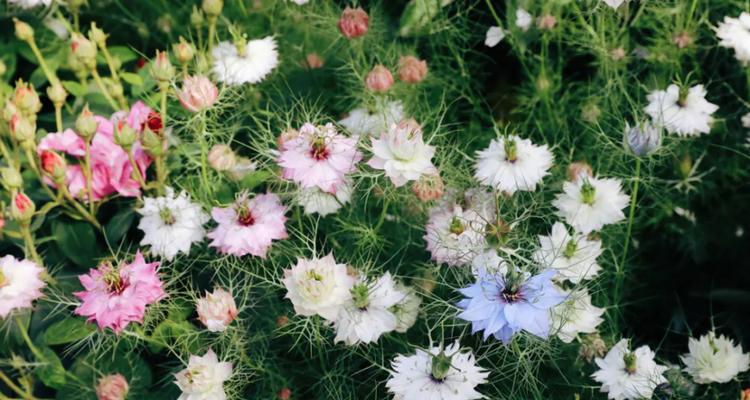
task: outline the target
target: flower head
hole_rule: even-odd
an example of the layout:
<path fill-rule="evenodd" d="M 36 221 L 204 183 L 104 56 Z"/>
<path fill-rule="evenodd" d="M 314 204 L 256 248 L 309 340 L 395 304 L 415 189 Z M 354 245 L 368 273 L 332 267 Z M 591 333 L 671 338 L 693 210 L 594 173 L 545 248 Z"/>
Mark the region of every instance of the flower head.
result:
<path fill-rule="evenodd" d="M 720 39 L 719 45 L 728 48 L 732 48 L 735 52 L 735 57 L 744 65 L 750 64 L 750 13 L 746 12 L 742 12 L 738 18 L 724 17 L 724 21 L 719 24 L 716 30 L 717 37 Z"/>
<path fill-rule="evenodd" d="M 477 159 L 475 167 L 475 176 L 481 183 L 510 194 L 520 191 L 533 191 L 547 173 L 553 162 L 553 156 L 546 145 L 534 145 L 529 139 L 522 139 L 514 134 L 509 136 L 492 140 L 488 148 L 477 152 Z"/>
<path fill-rule="evenodd" d="M 642 346 L 630 352 L 628 339 L 622 339 L 608 352 L 604 358 L 596 358 L 595 363 L 600 369 L 591 376 L 602 385 L 600 390 L 607 393 L 609 399 L 618 400 L 633 400 L 652 397 L 655 389 L 659 384 L 667 382 L 663 374 L 668 368 L 655 363 L 655 353 L 647 346 Z"/>
<path fill-rule="evenodd" d="M 195 113 L 211 107 L 217 99 L 218 95 L 218 87 L 206 77 L 201 75 L 187 76 L 183 81 L 183 85 L 181 90 L 177 90 L 177 95 L 182 106 L 189 111 Z"/>
<path fill-rule="evenodd" d="M 8 4 L 16 6 L 25 9 L 29 9 L 41 6 L 47 7 L 51 5 L 52 0 L 8 0 Z"/>
<path fill-rule="evenodd" d="M 179 387 L 182 392 L 178 400 L 223 400 L 227 398 L 223 385 L 225 381 L 229 380 L 232 374 L 233 368 L 232 363 L 228 362 L 220 362 L 214 351 L 210 349 L 202 356 L 191 355 L 187 367 L 174 375 L 176 379 L 175 384 Z"/>
<path fill-rule="evenodd" d="M 674 83 L 665 90 L 656 90 L 647 96 L 649 103 L 645 110 L 655 124 L 662 126 L 670 133 L 675 133 L 681 136 L 696 136 L 702 133 L 709 133 L 713 121 L 712 114 L 719 108 L 705 99 L 706 91 L 702 85 L 697 85 L 688 89 L 679 87 Z"/>
<path fill-rule="evenodd" d="M 661 129 L 653 126 L 652 124 L 645 122 L 632 127 L 626 123 L 624 136 L 626 145 L 635 156 L 641 157 L 646 156 L 658 150 L 661 145 L 662 140 L 661 133 Z"/>
<path fill-rule="evenodd" d="M 6 318 L 15 310 L 23 310 L 31 307 L 34 301 L 43 295 L 42 290 L 45 286 L 44 281 L 40 278 L 44 270 L 34 262 L 27 260 L 19 260 L 10 255 L 0 258 L 0 319 Z"/>
<path fill-rule="evenodd" d="M 540 248 L 533 255 L 534 260 L 545 267 L 554 269 L 557 273 L 555 280 L 569 280 L 573 283 L 577 284 L 584 280 L 594 278 L 601 269 L 596 260 L 603 252 L 601 242 L 597 240 L 589 240 L 585 235 L 578 233 L 570 234 L 564 224 L 556 221 L 549 236 L 539 235 Z"/>
<path fill-rule="evenodd" d="M 428 70 L 427 64 L 425 60 L 421 60 L 414 56 L 410 55 L 400 57 L 399 62 L 399 79 L 403 82 L 412 84 L 421 82 L 427 74 Z"/>
<path fill-rule="evenodd" d="M 286 298 L 290 299 L 297 314 L 305 316 L 319 315 L 329 321 L 335 321 L 343 305 L 351 296 L 350 291 L 356 280 L 347 273 L 347 264 L 337 264 L 331 253 L 323 258 L 298 259 L 297 264 L 290 269 L 284 271 L 284 277 L 283 282 L 287 290 Z"/>
<path fill-rule="evenodd" d="M 406 295 L 401 302 L 392 307 L 391 310 L 397 318 L 397 324 L 395 331 L 400 333 L 404 333 L 415 324 L 418 317 L 420 307 L 422 300 L 416 293 L 414 289 L 407 287 L 400 283 L 397 283 L 396 286 L 398 291 L 406 293 Z"/>
<path fill-rule="evenodd" d="M 206 326 L 209 331 L 214 332 L 223 332 L 233 320 L 237 317 L 238 313 L 237 307 L 234 299 L 231 293 L 221 288 L 217 288 L 211 293 L 207 292 L 205 297 L 201 298 L 196 301 L 196 308 L 199 320 Z"/>
<path fill-rule="evenodd" d="M 502 27 L 496 26 L 490 26 L 486 32 L 486 35 L 484 43 L 487 47 L 495 47 L 506 35 L 506 33 Z"/>
<path fill-rule="evenodd" d="M 528 31 L 531 26 L 533 22 L 533 16 L 526 10 L 522 8 L 517 8 L 515 14 L 515 22 L 516 26 L 524 32 Z"/>
<path fill-rule="evenodd" d="M 394 81 L 393 77 L 388 68 L 381 64 L 378 64 L 368 73 L 365 80 L 365 84 L 368 89 L 375 92 L 385 92 L 393 85 Z"/>
<path fill-rule="evenodd" d="M 451 266 L 458 266 L 467 264 L 486 246 L 485 227 L 488 222 L 479 212 L 471 208 L 464 208 L 456 203 L 447 205 L 437 205 L 431 209 L 424 238 L 427 243 L 427 248 L 431 253 L 432 259 L 439 263 L 445 263 Z"/>
<path fill-rule="evenodd" d="M 212 71 L 218 81 L 231 85 L 241 85 L 247 83 L 253 84 L 258 83 L 265 79 L 268 74 L 275 69 L 279 62 L 276 41 L 270 36 L 262 39 L 247 41 L 242 41 L 236 45 L 226 41 L 218 43 L 212 51 L 214 61 Z"/>
<path fill-rule="evenodd" d="M 617 179 L 588 177 L 574 182 L 566 181 L 563 185 L 563 193 L 559 194 L 552 203 L 558 210 L 557 214 L 565 219 L 576 231 L 586 234 L 600 229 L 605 225 L 618 222 L 625 218 L 622 209 L 627 206 L 630 197 L 622 192 L 620 183 Z"/>
<path fill-rule="evenodd" d="M 437 171 L 431 160 L 435 152 L 435 147 L 424 143 L 421 128 L 416 122 L 407 120 L 397 124 L 392 125 L 388 131 L 381 134 L 380 139 L 371 137 L 373 157 L 368 161 L 368 165 L 376 169 L 383 170 L 395 186 L 402 186 L 409 181 L 417 180 L 423 175 L 435 175 Z"/>
<path fill-rule="evenodd" d="M 344 184 L 338 187 L 335 194 L 325 192 L 316 187 L 306 188 L 302 188 L 298 195 L 298 204 L 304 208 L 304 213 L 308 215 L 317 213 L 321 216 L 325 216 L 336 212 L 351 200 L 352 190 L 353 190 L 351 182 L 347 180 Z"/>
<path fill-rule="evenodd" d="M 428 202 L 432 200 L 436 200 L 442 197 L 444 189 L 444 183 L 438 172 L 433 174 L 427 174 L 420 176 L 420 178 L 413 183 L 412 190 L 419 200 L 423 202 Z"/>
<path fill-rule="evenodd" d="M 349 39 L 357 38 L 366 34 L 368 30 L 369 22 L 369 16 L 362 8 L 358 7 L 354 9 L 347 6 L 342 13 L 338 22 L 338 27 L 343 36 Z"/>
<path fill-rule="evenodd" d="M 353 109 L 349 112 L 347 117 L 337 122 L 347 129 L 352 135 L 359 136 L 374 134 L 380 134 L 386 131 L 394 124 L 396 124 L 404 118 L 404 109 L 403 104 L 399 101 L 393 101 L 385 103 L 383 101 L 372 113 L 367 109 L 362 107 Z"/>
<path fill-rule="evenodd" d="M 104 376 L 100 378 L 95 389 L 98 400 L 125 400 L 129 390 L 129 384 L 122 374 L 117 373 Z"/>
<path fill-rule="evenodd" d="M 690 338 L 688 343 L 689 353 L 680 357 L 686 366 L 686 370 L 698 384 L 719 383 L 725 383 L 731 381 L 740 373 L 750 369 L 750 354 L 743 353 L 741 345 L 735 345 L 732 340 L 722 335 L 716 336 L 715 332 L 711 331 L 698 339 Z"/>
<path fill-rule="evenodd" d="M 626 0 L 602 0 L 604 3 L 613 9 L 616 9 L 620 7 Z"/>
<path fill-rule="evenodd" d="M 572 342 L 580 333 L 593 333 L 597 331 L 597 327 L 604 320 L 600 317 L 604 314 L 605 309 L 593 306 L 591 297 L 587 290 L 583 288 L 567 294 L 567 300 L 552 309 L 554 325 L 557 329 L 556 334 L 563 342 L 568 343 Z"/>

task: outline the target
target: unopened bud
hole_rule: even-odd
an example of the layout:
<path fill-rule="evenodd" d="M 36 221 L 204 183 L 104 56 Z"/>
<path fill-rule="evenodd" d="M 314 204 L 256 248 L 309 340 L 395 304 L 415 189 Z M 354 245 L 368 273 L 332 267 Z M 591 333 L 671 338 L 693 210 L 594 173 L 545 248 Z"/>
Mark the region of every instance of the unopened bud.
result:
<path fill-rule="evenodd" d="M 3 186 L 10 191 L 17 190 L 21 188 L 23 184 L 23 180 L 21 175 L 16 169 L 9 167 L 5 167 L 0 170 L 0 174 L 2 181 Z"/>
<path fill-rule="evenodd" d="M 378 64 L 370 71 L 366 77 L 365 83 L 367 88 L 372 91 L 379 92 L 385 92 L 393 85 L 394 81 L 393 77 L 390 71 L 383 64 Z"/>
<path fill-rule="evenodd" d="M 47 94 L 49 98 L 56 106 L 64 104 L 68 94 L 62 85 L 58 82 L 49 85 L 47 89 Z"/>
<path fill-rule="evenodd" d="M 107 35 L 100 29 L 98 27 L 95 22 L 91 22 L 91 27 L 89 31 L 89 39 L 95 43 L 102 48 L 106 47 L 106 43 Z"/>
<path fill-rule="evenodd" d="M 691 176 L 693 167 L 693 163 L 692 159 L 690 155 L 686 153 L 678 163 L 678 170 L 682 178 L 685 179 L 689 178 Z"/>
<path fill-rule="evenodd" d="M 216 144 L 211 149 L 208 155 L 208 161 L 211 167 L 215 170 L 221 172 L 229 171 L 231 169 L 236 165 L 236 156 L 232 149 L 227 144 Z"/>
<path fill-rule="evenodd" d="M 43 150 L 40 155 L 42 170 L 54 180 L 54 181 L 59 183 L 65 181 L 66 171 L 66 164 L 64 159 L 56 152 L 48 150 Z"/>
<path fill-rule="evenodd" d="M 232 180 L 236 181 L 240 181 L 248 175 L 253 172 L 257 170 L 257 164 L 249 158 L 243 157 L 238 157 L 235 165 L 231 169 L 227 171 L 227 176 Z"/>
<path fill-rule="evenodd" d="M 439 174 L 429 174 L 421 176 L 418 180 L 413 183 L 412 190 L 419 200 L 423 202 L 427 202 L 432 200 L 436 200 L 443 196 L 444 188 L 444 184 Z"/>
<path fill-rule="evenodd" d="M 223 0 L 202 0 L 202 9 L 205 14 L 209 17 L 217 17 L 221 14 L 223 7 Z"/>
<path fill-rule="evenodd" d="M 67 0 L 67 5 L 70 11 L 77 14 L 81 7 L 85 4 L 87 0 Z"/>
<path fill-rule="evenodd" d="M 626 123 L 624 138 L 626 146 L 633 154 L 639 157 L 642 157 L 650 154 L 657 150 L 661 145 L 662 138 L 660 129 L 647 122 L 644 122 L 631 127 Z"/>
<path fill-rule="evenodd" d="M 21 224 L 28 224 L 31 220 L 35 212 L 35 205 L 27 195 L 22 192 L 17 192 L 12 202 L 11 209 L 10 213 L 12 218 Z"/>
<path fill-rule="evenodd" d="M 96 67 L 96 63 L 97 49 L 95 44 L 82 35 L 77 33 L 73 33 L 71 39 L 71 52 L 78 60 L 78 61 L 88 69 L 92 69 Z"/>
<path fill-rule="evenodd" d="M 166 51 L 157 51 L 156 56 L 151 65 L 151 74 L 154 79 L 161 82 L 167 82 L 171 80 L 175 73 L 175 70 L 170 61 L 168 55 Z"/>
<path fill-rule="evenodd" d="M 141 142 L 146 153 L 153 157 L 161 157 L 164 153 L 164 145 L 161 136 L 149 128 L 147 126 L 142 133 Z"/>
<path fill-rule="evenodd" d="M 26 83 L 19 79 L 16 83 L 13 99 L 12 98 L 13 103 L 18 109 L 22 113 L 27 116 L 34 115 L 41 109 L 42 105 L 38 95 L 34 89 L 30 84 Z"/>
<path fill-rule="evenodd" d="M 33 141 L 35 137 L 36 129 L 36 124 L 28 118 L 23 117 L 16 114 L 11 119 L 9 125 L 11 136 L 16 140 L 20 142 Z"/>
<path fill-rule="evenodd" d="M 20 20 L 14 17 L 13 19 L 15 26 L 15 34 L 18 39 L 26 42 L 30 41 L 34 39 L 34 31 L 32 27 L 27 23 Z"/>
<path fill-rule="evenodd" d="M 98 122 L 91 111 L 89 109 L 88 104 L 86 104 L 83 109 L 81 113 L 76 120 L 75 124 L 76 132 L 79 136 L 85 140 L 92 139 L 98 128 Z"/>
<path fill-rule="evenodd" d="M 190 22 L 193 27 L 197 29 L 201 28 L 203 25 L 205 21 L 204 20 L 203 12 L 195 6 L 194 5 L 190 16 Z"/>
<path fill-rule="evenodd" d="M 129 125 L 125 121 L 119 120 L 115 132 L 114 139 L 115 143 L 127 150 L 130 149 L 137 139 L 137 132 Z"/>
<path fill-rule="evenodd" d="M 193 60 L 195 53 L 195 48 L 192 43 L 187 42 L 183 37 L 179 37 L 179 42 L 173 45 L 173 51 L 179 63 L 184 65 L 188 63 Z"/>

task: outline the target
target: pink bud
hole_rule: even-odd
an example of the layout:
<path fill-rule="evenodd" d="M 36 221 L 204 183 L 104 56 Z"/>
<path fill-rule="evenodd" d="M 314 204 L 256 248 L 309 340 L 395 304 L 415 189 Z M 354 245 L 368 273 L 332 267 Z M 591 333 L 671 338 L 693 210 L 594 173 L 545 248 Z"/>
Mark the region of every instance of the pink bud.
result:
<path fill-rule="evenodd" d="M 324 64 L 324 60 L 316 53 L 313 52 L 306 55 L 306 66 L 310 69 L 317 69 L 322 68 Z"/>
<path fill-rule="evenodd" d="M 346 38 L 350 39 L 362 36 L 366 34 L 368 30 L 369 20 L 368 14 L 360 7 L 353 9 L 347 6 L 341 15 L 338 25 L 340 31 Z"/>
<path fill-rule="evenodd" d="M 17 221 L 22 223 L 30 221 L 35 211 L 35 206 L 31 199 L 27 195 L 22 192 L 18 192 L 15 197 L 11 207 L 11 216 Z"/>
<path fill-rule="evenodd" d="M 205 297 L 197 300 L 196 308 L 199 316 L 199 320 L 212 332 L 219 332 L 224 331 L 227 327 L 238 315 L 238 311 L 234 299 L 230 293 L 223 289 L 218 288 L 212 293 L 207 293 Z"/>
<path fill-rule="evenodd" d="M 539 29 L 546 30 L 551 30 L 555 27 L 557 22 L 556 17 L 548 14 L 540 17 L 537 22 L 537 27 L 538 25 Z"/>
<path fill-rule="evenodd" d="M 53 151 L 47 150 L 43 150 L 40 155 L 41 161 L 41 166 L 45 173 L 52 177 L 55 181 L 59 181 L 65 179 L 66 165 L 65 160 L 57 153 Z"/>
<path fill-rule="evenodd" d="M 386 67 L 381 64 L 378 64 L 369 72 L 366 78 L 365 82 L 368 89 L 376 92 L 385 92 L 392 86 L 394 81 L 391 73 Z"/>
<path fill-rule="evenodd" d="M 217 99 L 218 95 L 218 88 L 207 77 L 200 75 L 185 77 L 182 88 L 176 92 L 182 106 L 187 110 L 195 113 L 211 107 Z"/>
<path fill-rule="evenodd" d="M 287 400 L 291 399 L 292 391 L 288 388 L 282 388 L 277 394 L 277 399 L 280 400 Z"/>
<path fill-rule="evenodd" d="M 433 175 L 424 175 L 418 180 L 414 182 L 412 189 L 414 193 L 420 201 L 425 202 L 438 199 L 443 196 L 444 188 L 444 184 L 439 174 L 435 174 Z"/>
<path fill-rule="evenodd" d="M 118 373 L 116 374 L 106 375 L 100 379 L 96 388 L 96 392 L 98 400 L 124 400 L 129 390 L 129 385 L 123 375 Z"/>
<path fill-rule="evenodd" d="M 414 56 L 409 55 L 400 57 L 399 64 L 399 76 L 400 80 L 406 83 L 418 83 L 424 79 L 428 71 L 427 65 L 425 60 L 420 60 Z"/>
<path fill-rule="evenodd" d="M 590 165 L 583 161 L 575 162 L 570 164 L 567 171 L 568 179 L 573 182 L 577 182 L 579 179 L 584 178 L 590 177 L 594 174 Z"/>

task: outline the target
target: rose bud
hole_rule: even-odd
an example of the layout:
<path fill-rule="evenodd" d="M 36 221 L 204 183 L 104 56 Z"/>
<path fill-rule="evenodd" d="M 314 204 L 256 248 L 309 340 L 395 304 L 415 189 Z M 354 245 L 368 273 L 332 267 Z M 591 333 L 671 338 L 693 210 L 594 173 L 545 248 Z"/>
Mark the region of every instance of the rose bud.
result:
<path fill-rule="evenodd" d="M 202 9 L 205 14 L 209 17 L 217 17 L 220 15 L 223 8 L 223 0 L 203 0 L 202 5 Z"/>
<path fill-rule="evenodd" d="M 61 105 L 64 103 L 67 96 L 68 95 L 66 91 L 60 83 L 54 83 L 47 87 L 47 94 L 49 99 L 56 105 Z"/>
<path fill-rule="evenodd" d="M 420 60 L 412 55 L 400 57 L 399 64 L 399 76 L 400 80 L 406 83 L 417 83 L 422 81 L 425 77 L 428 70 L 426 60 Z"/>
<path fill-rule="evenodd" d="M 213 169 L 220 172 L 224 172 L 233 168 L 236 164 L 236 156 L 232 149 L 227 144 L 216 144 L 210 149 L 208 156 L 208 162 Z"/>
<path fill-rule="evenodd" d="M 25 115 L 35 115 L 41 109 L 42 105 L 38 95 L 31 85 L 20 80 L 17 80 L 12 102 L 15 107 Z"/>
<path fill-rule="evenodd" d="M 117 121 L 117 125 L 115 130 L 114 139 L 115 143 L 127 150 L 130 149 L 137 139 L 137 132 L 124 121 Z"/>
<path fill-rule="evenodd" d="M 318 69 L 323 67 L 324 65 L 324 61 L 318 54 L 313 52 L 306 55 L 306 66 L 310 69 Z"/>
<path fill-rule="evenodd" d="M 2 184 L 10 191 L 17 190 L 21 188 L 23 184 L 23 180 L 21 174 L 15 169 L 11 167 L 4 167 L 0 172 L 0 176 L 2 180 Z"/>
<path fill-rule="evenodd" d="M 150 111 L 147 117 L 146 121 L 141 128 L 143 130 L 146 128 L 148 128 L 155 132 L 155 133 L 160 134 L 163 128 L 163 124 L 160 113 L 154 111 Z"/>
<path fill-rule="evenodd" d="M 223 289 L 217 288 L 211 293 L 206 293 L 205 297 L 197 300 L 196 309 L 200 320 L 207 328 L 211 332 L 223 332 L 227 327 L 238 315 L 238 311 L 234 299 L 230 293 Z"/>
<path fill-rule="evenodd" d="M 572 182 L 577 182 L 579 179 L 593 176 L 593 171 L 590 165 L 585 162 L 581 161 L 579 162 L 574 162 L 569 165 L 567 172 L 568 179 Z"/>
<path fill-rule="evenodd" d="M 66 161 L 57 153 L 50 150 L 43 150 L 40 155 L 41 164 L 43 171 L 47 174 L 57 183 L 64 181 L 66 174 Z"/>
<path fill-rule="evenodd" d="M 353 9 L 347 6 L 341 15 L 338 25 L 340 31 L 346 38 L 350 39 L 362 36 L 366 34 L 368 30 L 369 20 L 368 14 L 360 7 Z"/>
<path fill-rule="evenodd" d="M 285 387 L 277 392 L 277 399 L 280 400 L 290 400 L 291 398 L 292 393 L 290 389 Z"/>
<path fill-rule="evenodd" d="M 192 43 L 185 41 L 184 37 L 180 36 L 179 42 L 173 45 L 173 51 L 179 63 L 184 65 L 188 63 L 193 60 L 195 53 L 195 48 Z"/>
<path fill-rule="evenodd" d="M 177 95 L 182 106 L 189 111 L 196 113 L 211 107 L 216 101 L 218 97 L 218 89 L 212 81 L 203 75 L 187 76 L 183 81 L 182 89 L 177 91 Z"/>
<path fill-rule="evenodd" d="M 439 174 L 433 174 L 421 176 L 419 180 L 415 181 L 412 186 L 412 190 L 419 200 L 423 202 L 427 202 L 432 200 L 436 200 L 443 196 L 444 188 L 444 184 Z"/>
<path fill-rule="evenodd" d="M 13 219 L 20 223 L 28 223 L 32 218 L 35 212 L 35 205 L 27 195 L 22 192 L 17 192 L 12 202 L 10 214 Z"/>
<path fill-rule="evenodd" d="M 11 118 L 9 125 L 11 136 L 20 142 L 33 141 L 35 137 L 36 129 L 36 125 L 31 121 L 27 118 L 22 117 L 17 114 Z"/>
<path fill-rule="evenodd" d="M 167 82 L 171 80 L 175 73 L 175 70 L 169 59 L 168 55 L 166 51 L 159 51 L 157 50 L 155 59 L 151 62 L 151 70 L 150 68 L 151 75 L 156 81 L 163 82 Z"/>
<path fill-rule="evenodd" d="M 74 32 L 71 36 L 71 51 L 80 63 L 90 70 L 96 67 L 97 48 L 95 44 L 82 35 Z"/>
<path fill-rule="evenodd" d="M 106 46 L 106 42 L 107 36 L 101 29 L 99 29 L 95 22 L 92 22 L 90 30 L 88 35 L 90 40 L 92 41 L 102 48 Z"/>
<path fill-rule="evenodd" d="M 378 64 L 370 71 L 366 77 L 365 83 L 367 88 L 372 91 L 379 92 L 384 92 L 388 90 L 393 84 L 393 77 L 390 71 L 386 67 L 381 64 Z"/>
<path fill-rule="evenodd" d="M 144 151 L 151 157 L 159 157 L 163 155 L 165 151 L 164 144 L 160 135 L 147 127 L 143 131 L 141 136 L 141 140 Z"/>
<path fill-rule="evenodd" d="M 97 400 L 125 400 L 129 389 L 128 383 L 123 375 L 118 373 L 104 376 L 100 379 L 96 388 Z"/>
<path fill-rule="evenodd" d="M 33 40 L 34 36 L 34 30 L 29 24 L 22 21 L 16 18 L 12 18 L 15 26 L 15 34 L 18 39 L 22 41 L 26 41 L 27 42 Z"/>
<path fill-rule="evenodd" d="M 75 124 L 76 132 L 79 136 L 85 140 L 91 139 L 95 134 L 98 128 L 98 122 L 89 108 L 87 103 L 80 114 L 77 118 Z"/>

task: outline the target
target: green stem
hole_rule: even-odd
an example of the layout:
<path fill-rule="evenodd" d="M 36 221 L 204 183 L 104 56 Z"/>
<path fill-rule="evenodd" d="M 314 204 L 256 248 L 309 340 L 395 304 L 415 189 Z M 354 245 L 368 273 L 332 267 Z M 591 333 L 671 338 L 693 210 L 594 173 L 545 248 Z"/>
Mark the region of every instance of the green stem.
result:
<path fill-rule="evenodd" d="M 30 230 L 28 223 L 23 223 L 20 227 L 21 234 L 24 240 L 24 244 L 25 250 L 26 255 L 31 258 L 39 265 L 43 265 L 42 259 L 37 252 L 33 237 Z"/>
<path fill-rule="evenodd" d="M 89 213 L 89 211 L 85 208 L 73 197 L 64 184 L 57 185 L 59 189 L 63 194 L 63 195 L 73 206 L 80 214 L 86 220 L 99 230 L 102 230 L 102 227 L 93 214 Z"/>
<path fill-rule="evenodd" d="M 55 112 L 55 116 L 56 126 L 57 132 L 63 132 L 62 116 L 61 115 L 62 104 L 56 103 L 55 105 L 54 103 Z"/>
<path fill-rule="evenodd" d="M 623 269 L 626 262 L 629 248 L 637 201 L 637 198 L 639 187 L 641 164 L 641 159 L 637 157 L 632 189 L 630 206 L 629 211 L 628 222 L 625 239 L 622 257 L 620 262 L 616 267 L 617 271 L 616 272 L 615 301 L 619 302 L 620 293 L 624 277 Z"/>
<path fill-rule="evenodd" d="M 82 169 L 85 181 L 88 197 L 89 211 L 92 215 L 95 214 L 95 205 L 93 188 L 92 181 L 92 176 L 90 156 L 90 142 L 88 139 L 84 141 L 85 145 L 85 152 L 83 169 Z"/>
<path fill-rule="evenodd" d="M 217 17 L 213 16 L 209 16 L 208 18 L 208 57 L 211 57 L 211 53 L 213 48 L 214 42 L 215 33 L 216 31 Z"/>
<path fill-rule="evenodd" d="M 387 215 L 388 205 L 389 207 L 389 202 L 384 193 L 383 206 L 378 222 L 375 227 L 374 230 L 378 231 L 383 224 L 385 220 L 385 216 Z"/>
<path fill-rule="evenodd" d="M 34 39 L 32 38 L 27 42 L 38 61 L 40 66 L 48 80 L 52 84 L 60 84 L 60 83 L 56 75 L 52 73 L 52 72 L 49 68 Z"/>
<path fill-rule="evenodd" d="M 36 399 L 31 395 L 24 391 L 9 378 L 4 372 L 0 370 L 0 380 L 14 392 L 19 395 L 22 399 L 27 400 L 31 400 Z M 6 397 L 0 393 L 1 397 L 9 399 L 10 398 Z"/>
<path fill-rule="evenodd" d="M 146 187 L 146 182 L 145 182 L 140 170 L 132 154 L 132 149 L 124 149 L 126 150 L 128 154 L 128 158 L 130 162 L 133 172 L 132 174 L 135 175 L 136 179 L 138 182 L 141 188 L 145 189 Z"/>
<path fill-rule="evenodd" d="M 107 90 L 98 72 L 95 67 L 90 70 L 91 75 L 93 76 L 103 95 L 109 104 L 115 111 L 119 111 L 119 107 L 110 94 Z"/>
<path fill-rule="evenodd" d="M 40 360 L 44 360 L 44 356 L 34 344 L 29 336 L 27 331 L 24 327 L 24 325 L 20 319 L 20 317 L 15 317 L 15 321 L 17 325 L 23 339 L 33 354 Z"/>

